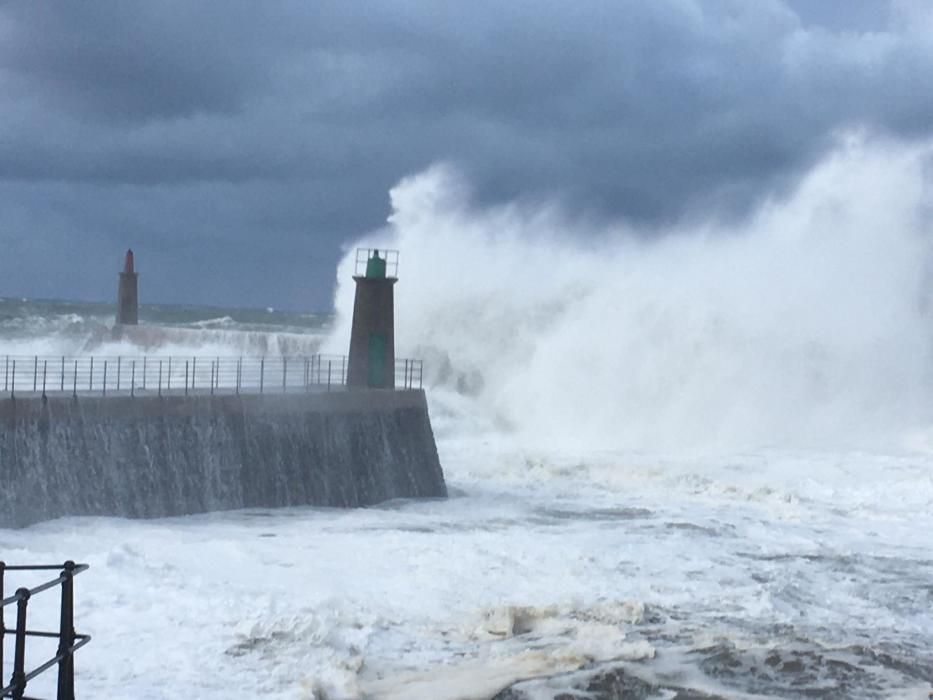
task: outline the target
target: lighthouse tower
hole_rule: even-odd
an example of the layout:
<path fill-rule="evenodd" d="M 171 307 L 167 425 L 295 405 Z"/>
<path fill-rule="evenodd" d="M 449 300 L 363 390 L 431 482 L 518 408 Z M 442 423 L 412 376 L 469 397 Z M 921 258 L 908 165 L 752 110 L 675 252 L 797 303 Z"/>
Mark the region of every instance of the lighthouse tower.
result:
<path fill-rule="evenodd" d="M 393 389 L 395 384 L 394 313 L 393 289 L 397 280 L 398 250 L 358 249 L 354 279 L 356 287 L 349 354 L 347 384 L 349 388 L 370 388 Z"/>
<path fill-rule="evenodd" d="M 119 276 L 118 297 L 116 319 L 117 325 L 138 325 L 138 275 L 134 269 L 134 252 L 130 249 L 126 252 L 124 268 Z"/>

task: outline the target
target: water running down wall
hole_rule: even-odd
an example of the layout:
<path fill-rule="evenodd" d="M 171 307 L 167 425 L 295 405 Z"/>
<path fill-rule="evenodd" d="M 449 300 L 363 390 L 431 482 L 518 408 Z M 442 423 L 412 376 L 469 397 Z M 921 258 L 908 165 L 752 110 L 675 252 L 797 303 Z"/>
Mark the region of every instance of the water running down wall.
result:
<path fill-rule="evenodd" d="M 440 466 L 423 390 L 299 394 L 147 397 L 59 397 L 0 400 L 0 527 L 17 527 L 61 516 L 102 515 L 141 518 L 172 516 L 238 508 L 307 505 L 342 507 L 364 506 L 395 498 L 446 497 L 446 487 Z"/>

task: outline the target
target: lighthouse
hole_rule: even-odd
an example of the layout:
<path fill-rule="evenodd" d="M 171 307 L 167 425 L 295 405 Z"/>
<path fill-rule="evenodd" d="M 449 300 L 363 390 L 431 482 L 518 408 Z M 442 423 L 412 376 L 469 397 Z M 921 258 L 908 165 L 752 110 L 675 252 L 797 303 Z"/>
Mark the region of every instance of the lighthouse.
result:
<path fill-rule="evenodd" d="M 123 271 L 119 275 L 116 321 L 117 325 L 138 325 L 138 276 L 134 268 L 134 254 L 130 248 L 126 253 Z"/>
<path fill-rule="evenodd" d="M 395 385 L 394 310 L 394 286 L 397 281 L 398 251 L 379 249 L 358 249 L 354 279 L 356 286 L 349 354 L 347 384 L 349 388 L 393 389 Z"/>

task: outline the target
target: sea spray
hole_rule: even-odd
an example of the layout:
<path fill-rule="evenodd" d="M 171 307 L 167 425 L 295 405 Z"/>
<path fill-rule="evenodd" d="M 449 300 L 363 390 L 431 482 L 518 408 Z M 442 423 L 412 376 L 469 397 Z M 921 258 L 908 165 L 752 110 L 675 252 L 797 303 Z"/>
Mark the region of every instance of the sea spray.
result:
<path fill-rule="evenodd" d="M 386 228 L 367 237 L 366 244 L 401 249 L 397 336 L 400 354 L 421 354 L 430 361 L 427 375 L 438 410 L 472 411 L 491 424 L 504 425 L 533 440 L 641 449 L 762 446 L 865 446 L 900 439 L 905 430 L 927 425 L 933 417 L 931 369 L 929 190 L 926 170 L 931 147 L 905 147 L 849 136 L 784 198 L 772 198 L 741 223 L 687 222 L 653 237 L 628 226 L 575 225 L 557 207 L 483 206 L 471 202 L 468 187 L 456 171 L 442 164 L 401 182 L 391 191 L 392 211 Z M 347 338 L 353 252 L 348 252 L 338 271 L 337 323 L 329 344 L 335 349 Z M 472 394 L 470 402 L 452 397 Z"/>

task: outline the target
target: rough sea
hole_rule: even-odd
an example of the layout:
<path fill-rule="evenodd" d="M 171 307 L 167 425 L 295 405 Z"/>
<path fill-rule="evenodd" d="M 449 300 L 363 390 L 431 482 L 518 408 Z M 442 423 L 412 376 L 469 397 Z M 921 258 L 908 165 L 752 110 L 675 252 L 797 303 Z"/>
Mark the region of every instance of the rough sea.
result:
<path fill-rule="evenodd" d="M 915 154 L 854 146 L 819 166 L 798 189 L 737 228 L 683 230 L 659 239 L 613 230 L 575 232 L 558 212 L 514 206 L 480 209 L 471 204 L 454 175 L 442 168 L 403 182 L 392 193 L 394 215 L 363 243 L 402 249 L 396 304 L 399 355 L 423 358 L 430 412 L 451 498 L 419 502 L 399 501 L 359 510 L 301 508 L 228 512 L 152 521 L 73 517 L 0 533 L 0 558 L 10 563 L 84 561 L 92 567 L 76 580 L 78 627 L 95 638 L 75 657 L 81 697 L 132 699 L 257 697 L 329 700 L 571 700 L 727 698 L 927 699 L 933 678 L 933 321 L 930 316 L 930 231 L 918 213 L 928 204 L 925 161 Z M 110 306 L 8 299 L 0 301 L 0 354 L 253 354 L 346 352 L 352 252 L 339 268 L 334 317 L 263 311 L 143 307 L 142 322 L 176 328 L 163 346 L 137 348 L 107 344 Z M 51 692 L 38 680 L 31 694 Z"/>

